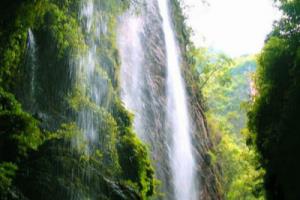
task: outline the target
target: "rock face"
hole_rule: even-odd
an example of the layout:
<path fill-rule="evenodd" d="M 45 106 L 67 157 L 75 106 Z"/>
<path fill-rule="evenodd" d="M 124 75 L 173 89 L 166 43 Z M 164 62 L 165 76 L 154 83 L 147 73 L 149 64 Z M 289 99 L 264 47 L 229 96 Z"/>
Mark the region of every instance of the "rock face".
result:
<path fill-rule="evenodd" d="M 118 76 L 119 66 L 118 51 L 116 47 L 116 23 L 117 17 L 127 10 L 131 2 L 124 0 L 112 0 L 108 1 L 96 0 L 79 0 L 65 1 L 49 0 L 25 1 L 21 3 L 17 0 L 4 2 L 10 12 L 0 12 L 0 148 L 6 154 L 0 155 L 0 199 L 70 199 L 74 200 L 89 199 L 138 199 L 147 199 L 154 195 L 154 174 L 146 147 L 135 135 L 132 129 L 132 117 L 122 104 L 118 92 Z"/>
<path fill-rule="evenodd" d="M 171 169 L 169 164 L 171 135 L 166 124 L 167 87 L 166 46 L 157 0 L 134 1 L 124 0 L 72 0 L 68 1 L 48 0 L 25 1 L 21 4 L 17 1 L 6 1 L 6 11 L 0 13 L 0 119 L 8 123 L 0 126 L 0 150 L 8 155 L 0 155 L 0 169 L 4 175 L 5 185 L 0 180 L 0 199 L 70 199 L 74 200 L 89 199 L 159 199 L 174 200 Z M 213 147 L 209 137 L 201 102 L 200 90 L 194 85 L 198 80 L 194 72 L 194 67 L 189 56 L 190 43 L 179 4 L 177 0 L 171 0 L 170 5 L 173 24 L 181 54 L 181 68 L 185 81 L 192 127 L 193 152 L 196 157 L 199 200 L 220 199 L 217 177 L 218 171 L 210 166 L 208 152 Z M 159 182 L 157 197 L 153 197 L 155 184 L 153 165 Z M 135 135 L 132 124 L 137 134 L 147 145 L 152 158 L 152 166 L 146 147 Z M 121 99 L 125 102 L 127 108 L 135 114 L 134 118 L 123 106 Z"/>
<path fill-rule="evenodd" d="M 208 152 L 214 148 L 210 135 L 205 116 L 203 104 L 203 98 L 201 94 L 201 88 L 198 87 L 199 79 L 192 56 L 190 56 L 190 51 L 194 48 L 189 36 L 190 33 L 185 25 L 185 18 L 182 12 L 182 8 L 180 6 L 180 1 L 176 0 L 170 0 L 171 4 L 174 27 L 176 31 L 177 35 L 178 44 L 181 50 L 182 58 L 182 69 L 186 83 L 186 88 L 188 95 L 190 115 L 191 115 L 193 126 L 193 139 L 192 139 L 197 162 L 198 164 L 198 176 L 200 179 L 200 194 L 199 199 L 208 200 L 214 200 L 223 199 L 223 197 L 219 180 L 220 173 L 220 169 L 218 166 L 217 168 L 210 163 L 210 157 Z"/>
<path fill-rule="evenodd" d="M 149 145 L 150 150 L 155 167 L 156 175 L 160 181 L 160 192 L 164 193 L 163 199 L 172 199 L 171 192 L 170 168 L 168 162 L 168 145 L 169 137 L 166 133 L 165 127 L 166 117 L 166 76 L 165 47 L 163 33 L 161 26 L 161 19 L 158 10 L 157 0 L 150 0 L 141 5 L 139 15 L 130 12 L 121 17 L 118 34 L 119 48 L 121 59 L 121 95 L 126 107 L 130 109 L 135 115 L 134 126 L 137 133 L 140 138 Z M 138 54 L 139 60 L 136 59 L 136 54 Z M 128 41 L 128 36 L 132 39 Z M 132 26 L 132 23 L 138 24 Z M 130 49 L 133 51 L 128 51 Z"/>
<path fill-rule="evenodd" d="M 165 194 L 159 199 L 175 199 L 172 182 L 172 176 L 169 162 L 170 158 L 168 152 L 170 150 L 171 136 L 166 123 L 166 107 L 167 103 L 166 90 L 166 56 L 165 41 L 162 26 L 162 19 L 160 15 L 157 0 L 146 0 L 139 9 L 138 14 L 130 12 L 120 18 L 118 33 L 118 43 L 121 60 L 121 95 L 126 107 L 130 109 L 135 115 L 134 127 L 138 135 L 145 143 L 149 144 L 150 152 L 152 156 L 153 163 L 156 169 L 156 175 L 161 182 L 158 190 Z M 199 191 L 198 199 L 222 199 L 221 194 L 218 188 L 217 169 L 210 165 L 209 160 L 208 151 L 214 146 L 211 142 L 203 111 L 200 93 L 199 89 L 194 86 L 198 80 L 194 73 L 194 66 L 188 55 L 188 47 L 190 43 L 184 23 L 184 18 L 181 13 L 181 9 L 177 0 L 170 1 L 170 5 L 172 12 L 173 25 L 177 35 L 178 45 L 181 51 L 181 65 L 185 80 L 188 97 L 189 110 L 192 123 L 192 132 L 193 152 L 196 158 L 197 164 L 197 176 L 200 183 L 198 187 Z"/>

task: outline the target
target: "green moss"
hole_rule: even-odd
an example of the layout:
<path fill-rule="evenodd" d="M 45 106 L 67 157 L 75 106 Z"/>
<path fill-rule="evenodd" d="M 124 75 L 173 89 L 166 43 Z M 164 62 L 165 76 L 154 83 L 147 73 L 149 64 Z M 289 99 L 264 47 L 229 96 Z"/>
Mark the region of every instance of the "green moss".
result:
<path fill-rule="evenodd" d="M 115 102 L 113 103 L 111 112 L 118 125 L 118 132 L 117 149 L 119 157 L 119 161 L 121 168 L 121 178 L 125 184 L 128 184 L 134 187 L 142 195 L 143 199 L 147 199 L 151 196 L 154 196 L 157 183 L 157 181 L 154 176 L 154 170 L 152 166 L 149 158 L 149 154 L 148 150 L 144 144 L 138 139 L 136 135 L 133 131 L 132 125 L 133 119 L 133 115 L 128 112 L 124 107 L 120 100 L 115 100 Z"/>
<path fill-rule="evenodd" d="M 5 19 L 11 23 L 4 25 L 7 23 L 1 23 L 0 28 L 0 32 L 2 32 L 0 54 L 0 85 L 5 89 L 12 89 L 15 85 L 15 81 L 20 74 L 18 72 L 18 67 L 22 62 L 26 46 L 27 31 L 28 27 L 32 26 L 34 19 L 35 13 L 30 11 L 33 10 L 33 6 L 25 2 L 21 2 L 16 9 L 14 5 L 12 8 L 17 10 L 12 10 L 7 13 L 4 12 L 2 18 L 10 17 L 10 19 Z M 9 7 L 6 8 L 9 9 Z"/>
<path fill-rule="evenodd" d="M 0 120 L 1 122 L 0 129 L 2 144 L 0 147 L 2 153 L 0 157 L 1 160 L 7 160 L 14 161 L 21 156 L 25 156 L 28 150 L 32 149 L 36 149 L 42 142 L 44 140 L 38 127 L 38 122 L 31 116 L 27 113 L 23 112 L 19 103 L 15 99 L 12 95 L 6 92 L 0 88 Z"/>
<path fill-rule="evenodd" d="M 207 154 L 208 154 L 210 164 L 213 165 L 215 165 L 217 162 L 217 157 L 215 153 L 213 153 L 210 149 Z"/>
<path fill-rule="evenodd" d="M 26 198 L 31 199 L 111 199 L 146 199 L 154 193 L 154 175 L 148 156 L 146 148 L 136 137 L 132 132 L 132 117 L 122 104 L 118 95 L 118 83 L 120 66 L 116 42 L 116 24 L 117 16 L 129 7 L 129 1 L 119 0 L 97 2 L 103 18 L 107 20 L 107 31 L 100 34 L 101 40 L 97 49 L 99 59 L 94 77 L 98 84 L 103 87 L 101 105 L 95 104 L 88 95 L 91 89 L 86 83 L 87 76 L 77 69 L 72 68 L 71 62 L 77 62 L 80 57 L 86 53 L 87 47 L 84 32 L 80 27 L 79 7 L 81 2 L 77 0 L 38 0 L 36 1 L 26 1 L 13 7 L 17 11 L 9 22 L 14 24 L 6 31 L 7 27 L 0 23 L 0 36 L 6 38 L 5 43 L 1 37 L 0 54 L 0 83 L 2 87 L 13 93 L 22 104 L 22 107 L 12 94 L 0 90 L 0 138 L 1 158 L 0 177 L 3 182 L 3 188 L 15 188 L 14 194 L 16 199 Z M 37 50 L 36 93 L 34 97 L 34 106 L 26 106 L 31 103 L 25 101 L 28 89 L 28 73 L 32 73 L 26 63 L 28 33 L 30 27 L 35 37 Z M 79 126 L 78 117 L 85 114 L 93 115 L 92 123 L 96 131 L 96 138 L 89 138 Z M 40 119 L 40 123 L 29 114 L 23 111 L 21 107 Z M 0 196 L 9 197 L 1 191 Z M 11 161 L 12 165 L 4 164 Z M 133 158 L 129 162 L 126 158 Z"/>
<path fill-rule="evenodd" d="M 129 132 L 122 136 L 118 144 L 118 148 L 120 163 L 122 170 L 122 177 L 126 180 L 128 180 L 136 184 L 137 189 L 141 192 L 142 196 L 146 199 L 148 196 L 152 196 L 154 193 L 154 171 L 151 166 L 150 161 L 148 157 L 148 152 L 146 148 L 134 134 Z"/>
<path fill-rule="evenodd" d="M 48 3 L 46 0 L 43 5 L 44 11 L 40 17 L 41 22 L 41 28 L 43 32 L 49 34 L 49 40 L 54 41 L 55 47 L 58 51 L 58 59 L 71 53 L 76 55 L 76 51 L 80 51 L 84 48 L 84 44 L 83 39 L 80 34 L 80 29 L 76 19 L 71 16 L 67 14 L 57 6 L 54 4 Z M 36 28 L 39 29 L 39 27 Z"/>
<path fill-rule="evenodd" d="M 16 173 L 17 167 L 15 164 L 8 162 L 2 162 L 4 163 L 0 163 L 0 197 L 6 195 L 9 191 Z"/>
<path fill-rule="evenodd" d="M 129 130 L 133 122 L 133 114 L 129 113 L 125 108 L 121 100 L 119 99 L 115 99 L 113 102 L 112 106 L 110 108 L 112 114 L 118 125 L 119 133 L 121 136 L 126 134 Z"/>
<path fill-rule="evenodd" d="M 0 86 L 0 155 L 0 198 L 7 198 L 11 199 L 14 192 L 14 186 L 13 182 L 20 163 L 22 159 L 26 158 L 31 151 L 37 150 L 39 146 L 44 142 L 44 138 L 40 130 L 38 121 L 34 119 L 31 115 L 25 112 L 21 109 L 21 105 L 17 102 L 13 95 L 4 91 Z"/>

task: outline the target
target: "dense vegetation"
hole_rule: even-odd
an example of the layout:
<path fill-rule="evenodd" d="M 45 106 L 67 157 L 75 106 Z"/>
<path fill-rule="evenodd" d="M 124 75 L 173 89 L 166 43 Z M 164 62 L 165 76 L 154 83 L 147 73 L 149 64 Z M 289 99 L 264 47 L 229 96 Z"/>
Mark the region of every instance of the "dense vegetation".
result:
<path fill-rule="evenodd" d="M 250 99 L 251 85 L 251 76 L 254 72 L 256 68 L 255 58 L 250 56 L 232 59 L 223 54 L 217 53 L 203 48 L 201 49 L 196 49 L 193 53 L 196 61 L 197 71 L 199 78 L 198 86 L 201 90 L 206 103 L 206 114 L 211 134 L 216 147 L 209 152 L 209 161 L 211 165 L 220 166 L 221 172 L 219 179 L 221 191 L 225 199 L 233 200 L 238 199 L 264 199 L 264 193 L 262 187 L 262 180 L 263 170 L 257 170 L 257 157 L 253 148 L 249 148 L 246 144 L 246 138 L 248 131 L 246 127 L 247 121 L 246 108 L 247 103 Z"/>
<path fill-rule="evenodd" d="M 300 108 L 300 65 L 300 32 L 299 28 L 300 20 L 300 0 L 281 0 L 280 8 L 283 13 L 282 19 L 276 23 L 273 30 L 268 37 L 264 48 L 258 59 L 259 65 L 257 73 L 255 78 L 257 93 L 255 100 L 249 113 L 249 126 L 253 134 L 249 141 L 255 144 L 259 153 L 262 167 L 266 169 L 265 182 L 265 186 L 267 194 L 267 199 L 293 200 L 300 199 L 299 181 L 300 175 L 299 171 L 300 165 L 300 156 L 299 152 L 300 136 L 299 116 Z"/>
<path fill-rule="evenodd" d="M 82 2 L 78 0 L 64 1 L 51 0 L 23 1 L 17 1 L 6 0 L 1 2 L 0 15 L 0 199 L 139 199 L 147 199 L 154 194 L 154 173 L 149 160 L 147 148 L 137 139 L 132 129 L 132 116 L 124 108 L 119 98 L 117 81 L 119 64 L 115 42 L 116 19 L 118 15 L 128 9 L 130 2 L 117 0 L 107 1 L 99 1 L 101 11 L 108 23 L 108 33 L 102 33 L 102 43 L 98 45 L 100 56 L 96 74 L 106 86 L 106 99 L 99 105 L 94 104 L 88 95 L 88 89 L 81 81 L 85 78 L 83 74 L 73 69 L 75 61 L 86 51 L 87 41 L 86 34 L 81 25 L 79 11 Z M 98 141 L 92 142 L 85 138 L 77 117 L 82 110 L 93 114 L 97 128 Z M 35 61 L 30 57 L 31 51 L 30 32 L 34 33 L 37 51 Z M 32 65 L 36 65 L 34 71 L 36 75 L 32 74 Z M 71 76 L 72 73 L 78 73 L 77 76 Z"/>
<path fill-rule="evenodd" d="M 299 104 L 300 100 L 299 71 L 299 49 L 300 33 L 299 29 L 300 19 L 300 4 L 299 0 L 283 1 L 277 2 L 283 13 L 282 19 L 274 24 L 273 31 L 268 35 L 264 49 L 257 58 L 242 58 L 232 60 L 224 55 L 212 52 L 205 49 L 193 49 L 189 51 L 196 63 L 196 70 L 199 77 L 195 78 L 198 83 L 197 87 L 206 100 L 206 115 L 216 147 L 209 154 L 209 160 L 212 165 L 221 166 L 220 187 L 225 199 L 265 199 L 295 200 L 300 198 L 299 186 L 298 182 L 299 176 L 298 170 L 300 165 L 299 158 L 300 158 L 297 147 L 300 143 L 299 130 L 299 119 L 298 114 L 300 110 Z M 257 60 L 258 68 L 254 76 L 255 88 L 250 93 L 251 85 L 249 72 L 254 72 L 255 60 Z M 249 131 L 244 125 L 248 122 Z M 247 117 L 246 110 L 250 110 Z"/>
<path fill-rule="evenodd" d="M 87 51 L 90 35 L 82 26 L 82 18 L 80 14 L 81 0 L 2 0 L 0 10 L 0 199 L 117 199 L 151 199 L 155 194 L 156 182 L 146 146 L 136 137 L 132 127 L 133 116 L 125 109 L 120 100 L 118 83 L 120 62 L 116 45 L 116 30 L 117 16 L 125 12 L 133 1 L 125 0 L 97 0 L 102 17 L 106 21 L 107 31 L 100 34 L 101 40 L 96 46 L 99 57 L 94 76 L 105 88 L 100 105 L 95 104 L 88 94 L 91 89 L 83 83 L 87 76 L 73 64 Z M 281 20 L 277 22 L 268 37 L 264 48 L 257 60 L 258 68 L 254 77 L 256 94 L 251 98 L 250 89 L 251 75 L 256 67 L 256 57 L 245 57 L 231 59 L 224 55 L 204 49 L 196 49 L 190 39 L 190 31 L 185 24 L 185 18 L 181 11 L 180 1 L 172 0 L 172 13 L 176 34 L 183 56 L 183 68 L 191 103 L 192 117 L 197 116 L 198 112 L 205 112 L 209 129 L 214 140 L 213 144 L 207 142 L 207 153 L 202 162 L 212 169 L 200 172 L 205 174 L 202 180 L 211 178 L 208 190 L 230 200 L 243 199 L 300 200 L 299 179 L 300 157 L 298 147 L 300 143 L 300 127 L 299 122 L 300 104 L 300 26 L 300 0 L 275 0 L 284 14 Z M 93 114 L 95 121 L 91 122 L 97 127 L 97 141 L 93 142 L 85 137 L 78 119 L 80 113 Z M 33 60 L 30 39 L 31 32 L 35 36 L 37 52 Z M 201 145 L 195 145 L 199 152 L 204 152 Z M 36 68 L 32 74 L 33 64 Z"/>

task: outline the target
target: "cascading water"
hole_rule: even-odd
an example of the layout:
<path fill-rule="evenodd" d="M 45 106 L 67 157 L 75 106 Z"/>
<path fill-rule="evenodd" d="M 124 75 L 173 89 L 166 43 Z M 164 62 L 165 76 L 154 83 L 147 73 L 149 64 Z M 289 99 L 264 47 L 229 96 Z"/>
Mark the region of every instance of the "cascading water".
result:
<path fill-rule="evenodd" d="M 142 19 L 137 16 L 133 16 L 129 13 L 127 13 L 121 17 L 126 19 L 126 23 L 124 22 L 119 28 L 119 32 L 123 32 L 122 33 L 118 40 L 122 62 L 121 73 L 121 81 L 120 79 L 122 89 L 121 94 L 123 100 L 127 108 L 131 110 L 135 113 L 134 124 L 135 129 L 140 138 L 145 138 L 145 121 L 142 115 L 143 106 L 142 95 L 143 81 L 141 81 L 143 78 L 143 62 L 144 54 L 142 46 L 140 39 L 140 35 L 142 34 Z"/>
<path fill-rule="evenodd" d="M 78 0 L 74 1 L 49 1 L 46 6 L 30 3 L 22 10 L 28 18 L 19 20 L 19 15 L 15 16 L 20 28 L 9 37 L 16 46 L 12 50 L 9 44 L 3 55 L 9 54 L 1 75 L 9 75 L 6 88 L 11 87 L 16 98 L 22 105 L 22 112 L 16 102 L 16 110 L 11 112 L 12 117 L 23 124 L 24 129 L 16 130 L 15 134 L 24 133 L 16 145 L 20 146 L 26 155 L 18 165 L 18 173 L 11 194 L 30 199 L 70 199 L 74 200 L 89 199 L 124 199 L 136 200 L 141 199 L 174 200 L 219 199 L 214 185 L 217 181 L 213 180 L 214 166 L 205 160 L 207 152 L 211 147 L 206 129 L 197 89 L 190 87 L 187 95 L 180 69 L 181 58 L 186 68 L 188 78 L 192 73 L 180 53 L 172 26 L 167 0 Z M 170 0 L 170 8 L 181 11 L 177 4 L 179 0 Z M 183 26 L 179 11 L 176 15 L 176 25 Z M 28 22 L 31 18 L 39 21 L 32 21 L 32 30 L 28 29 Z M 201 187 L 197 193 L 197 179 L 201 179 Z M 204 177 L 195 172 L 196 164 L 198 171 L 203 170 Z M 144 144 L 133 135 L 133 128 Z M 10 102 L 15 103 L 13 96 L 7 96 Z M 134 114 L 134 128 L 132 124 L 132 117 L 128 110 Z M 12 146 L 9 138 L 8 143 L 0 148 Z M 21 66 L 6 67 L 17 62 Z M 184 31 L 178 33 L 186 39 Z M 193 123 L 189 123 L 189 116 L 194 119 Z M 182 40 L 179 45 L 183 45 L 188 41 Z M 128 109 L 124 109 L 121 98 Z M 30 187 L 23 183 L 32 182 Z M 210 192 L 216 194 L 210 199 Z M 36 15 L 32 11 L 41 10 Z M 193 136 L 193 147 L 190 141 Z M 6 95 L 1 89 L 0 93 Z"/>
<path fill-rule="evenodd" d="M 86 0 L 88 1 L 83 1 L 80 14 L 83 27 L 85 33 L 88 37 L 86 39 L 87 48 L 87 52 L 80 58 L 79 62 L 79 66 L 80 76 L 83 76 L 85 78 L 77 77 L 82 80 L 78 83 L 82 85 L 84 95 L 96 106 L 103 106 L 103 99 L 107 99 L 109 102 L 109 98 L 104 94 L 107 90 L 107 82 L 105 79 L 106 74 L 99 68 L 100 62 L 98 52 L 99 44 L 101 43 L 101 39 L 100 35 L 105 31 L 105 22 L 102 21 L 101 14 L 97 5 L 94 0 Z M 94 111 L 90 109 L 82 109 L 78 117 L 78 122 L 80 127 L 83 131 L 85 139 L 91 144 L 95 144 L 99 136 L 97 132 L 99 127 L 100 120 L 95 115 Z M 91 149 L 87 149 L 87 151 L 91 151 Z"/>
<path fill-rule="evenodd" d="M 27 81 L 21 84 L 20 83 L 20 88 L 18 89 L 18 93 L 17 95 L 20 100 L 22 103 L 24 109 L 31 112 L 36 112 L 36 107 L 37 107 L 36 103 L 37 93 L 37 84 L 38 86 L 37 79 L 38 79 L 37 72 L 38 72 L 37 51 L 36 39 L 33 32 L 32 32 L 31 28 L 28 28 L 27 33 L 26 55 L 24 64 L 24 68 L 21 69 L 24 74 L 23 78 Z"/>
<path fill-rule="evenodd" d="M 87 54 L 81 57 L 80 64 L 80 68 L 85 71 L 83 74 L 87 77 L 84 83 L 87 95 L 92 98 L 95 103 L 98 103 L 97 98 L 99 94 L 95 90 L 96 88 L 94 84 L 93 77 L 94 72 L 96 63 L 96 46 L 94 41 L 94 37 L 90 37 L 87 42 L 88 46 Z M 96 140 L 96 129 L 94 125 L 94 117 L 93 112 L 84 108 L 79 114 L 79 125 L 82 129 L 87 140 L 92 141 Z M 93 0 L 89 0 L 84 2 L 82 6 L 81 13 L 81 18 L 83 19 L 84 29 L 86 32 L 86 34 L 94 36 L 94 8 L 94 4 Z"/>
<path fill-rule="evenodd" d="M 176 42 L 169 15 L 168 0 L 162 0 L 156 1 L 146 0 L 147 5 L 143 13 L 138 16 L 128 13 L 123 16 L 119 26 L 118 35 L 118 42 L 121 58 L 121 95 L 126 107 L 130 109 L 135 115 L 134 127 L 138 135 L 145 142 L 150 144 L 152 157 L 156 165 L 157 176 L 162 182 L 161 191 L 166 195 L 161 199 L 175 200 L 197 200 L 197 193 L 196 164 L 193 156 L 190 136 L 191 132 L 184 82 L 181 76 L 180 67 L 180 54 Z M 162 16 L 162 23 L 159 14 Z M 156 12 L 159 7 L 159 13 Z"/>
<path fill-rule="evenodd" d="M 155 1 L 147 1 L 145 7 L 141 7 L 141 12 L 136 12 L 132 9 L 120 17 L 118 29 L 118 48 L 120 53 L 121 63 L 120 79 L 121 93 L 122 100 L 127 108 L 134 113 L 134 128 L 137 134 L 150 148 L 151 155 L 155 165 L 156 176 L 161 182 L 158 190 L 164 194 L 164 199 L 172 199 L 171 189 L 168 184 L 169 178 L 168 170 L 169 171 L 167 150 L 168 146 L 167 142 L 168 140 L 165 131 L 164 125 L 165 117 L 165 105 L 164 66 L 163 43 L 160 36 L 161 30 L 160 26 L 156 23 L 159 18 Z"/>
<path fill-rule="evenodd" d="M 167 119 L 170 124 L 170 129 L 172 136 L 172 142 L 170 152 L 170 159 L 174 185 L 175 197 L 178 200 L 196 200 L 196 195 L 195 164 L 192 152 L 192 148 L 190 136 L 190 127 L 185 88 L 181 75 L 179 61 L 179 55 L 178 48 L 176 44 L 174 32 L 173 32 L 169 15 L 168 3 L 167 0 L 159 0 L 159 6 L 163 21 L 163 28 L 166 46 L 167 60 Z"/>
<path fill-rule="evenodd" d="M 35 91 L 36 73 L 37 68 L 36 51 L 36 44 L 34 36 L 31 29 L 28 29 L 28 54 L 29 52 L 28 59 L 28 63 L 30 67 L 31 74 L 30 81 L 30 97 L 33 102 L 33 100 L 35 95 Z"/>

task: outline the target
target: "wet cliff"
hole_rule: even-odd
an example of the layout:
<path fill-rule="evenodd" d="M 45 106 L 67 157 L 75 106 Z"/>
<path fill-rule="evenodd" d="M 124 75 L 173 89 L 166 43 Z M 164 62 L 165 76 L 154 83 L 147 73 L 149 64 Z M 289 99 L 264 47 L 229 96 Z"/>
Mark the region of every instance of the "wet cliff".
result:
<path fill-rule="evenodd" d="M 176 195 L 174 187 L 174 178 L 172 172 L 172 161 L 174 158 L 172 155 L 172 146 L 174 142 L 172 136 L 171 126 L 168 122 L 168 115 L 176 115 L 175 110 L 168 109 L 168 80 L 166 39 L 164 34 L 163 25 L 163 19 L 159 12 L 159 4 L 154 0 L 141 7 L 139 13 L 130 11 L 121 17 L 118 32 L 118 45 L 120 50 L 121 60 L 121 95 L 126 107 L 135 114 L 134 127 L 139 137 L 146 143 L 150 145 L 150 150 L 156 171 L 156 175 L 161 182 L 158 188 L 159 192 L 163 193 L 162 199 L 175 199 Z M 202 105 L 201 91 L 197 83 L 199 83 L 195 67 L 195 63 L 191 54 L 194 48 L 192 43 L 189 38 L 190 33 L 185 25 L 185 19 L 182 13 L 180 5 L 178 1 L 171 1 L 168 5 L 170 9 L 171 25 L 176 37 L 177 58 L 179 58 L 180 68 L 185 80 L 185 88 L 187 96 L 187 102 L 189 113 L 191 142 L 193 143 L 192 150 L 196 163 L 196 180 L 192 185 L 197 188 L 196 196 L 200 199 L 221 199 L 218 180 L 218 170 L 210 164 L 210 158 L 207 152 L 213 148 L 213 144 L 211 143 Z M 178 116 L 176 124 L 184 123 Z M 182 139 L 179 137 L 174 139 L 180 143 Z M 188 162 L 183 157 L 180 162 Z M 180 179 L 184 182 L 184 178 Z M 186 188 L 183 190 L 190 190 Z"/>
<path fill-rule="evenodd" d="M 167 119 L 167 51 L 162 17 L 156 0 L 139 1 L 115 0 L 86 0 L 58 1 L 54 0 L 22 1 L 4 1 L 1 10 L 0 33 L 0 147 L 1 151 L 0 158 L 1 199 L 173 199 L 175 195 L 170 153 L 172 134 Z M 208 151 L 212 148 L 201 102 L 201 92 L 195 83 L 198 81 L 194 71 L 193 59 L 189 53 L 192 47 L 178 0 L 169 1 L 171 25 L 175 35 L 181 72 L 184 78 L 190 122 L 190 130 L 192 149 L 196 165 L 195 184 L 198 199 L 220 199 L 217 180 L 218 170 L 211 166 Z M 140 87 L 131 88 L 124 84 L 124 66 L 127 62 L 130 72 L 134 73 L 133 66 L 140 66 L 136 75 L 131 75 L 138 81 L 129 83 Z M 142 102 L 141 106 L 130 109 L 129 102 Z M 136 34 L 135 41 L 128 39 L 130 32 Z M 130 91 L 131 99 L 124 93 L 124 88 Z"/>
<path fill-rule="evenodd" d="M 220 166 L 213 166 L 211 163 L 211 158 L 208 152 L 214 149 L 214 145 L 211 139 L 210 134 L 205 115 L 205 110 L 206 108 L 203 100 L 201 88 L 199 84 L 199 78 L 195 64 L 196 64 L 195 58 L 193 56 L 194 45 L 190 38 L 192 32 L 186 25 L 185 21 L 186 19 L 182 11 L 182 5 L 180 1 L 172 0 L 171 2 L 174 25 L 178 42 L 182 56 L 182 69 L 186 84 L 186 88 L 189 99 L 189 109 L 191 112 L 191 117 L 193 120 L 193 137 L 192 139 L 196 154 L 198 163 L 198 171 L 200 178 L 201 195 L 201 199 L 223 199 L 221 191 L 222 186 L 220 183 Z"/>

